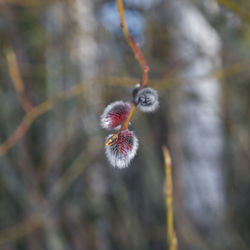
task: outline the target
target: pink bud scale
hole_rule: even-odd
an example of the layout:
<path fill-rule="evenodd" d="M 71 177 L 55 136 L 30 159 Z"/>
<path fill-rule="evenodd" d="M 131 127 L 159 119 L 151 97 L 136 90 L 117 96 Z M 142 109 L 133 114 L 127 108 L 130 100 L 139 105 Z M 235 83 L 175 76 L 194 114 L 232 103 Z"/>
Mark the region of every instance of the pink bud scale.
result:
<path fill-rule="evenodd" d="M 121 101 L 117 101 L 108 105 L 101 116 L 101 121 L 100 123 L 103 128 L 108 129 L 114 129 L 118 127 L 120 125 L 128 118 L 131 108 L 131 104 L 126 102 Z"/>

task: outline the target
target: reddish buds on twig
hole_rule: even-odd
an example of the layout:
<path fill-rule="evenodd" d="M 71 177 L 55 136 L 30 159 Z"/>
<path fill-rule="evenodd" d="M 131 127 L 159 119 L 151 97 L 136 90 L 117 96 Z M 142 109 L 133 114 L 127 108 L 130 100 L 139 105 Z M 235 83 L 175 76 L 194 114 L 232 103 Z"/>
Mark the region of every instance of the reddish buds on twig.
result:
<path fill-rule="evenodd" d="M 100 123 L 102 127 L 109 130 L 119 128 L 119 130 L 114 134 L 109 135 L 106 139 L 105 146 L 106 155 L 109 161 L 114 167 L 123 168 L 127 167 L 131 161 L 134 157 L 138 148 L 138 140 L 134 133 L 128 129 L 128 125 L 132 116 L 136 106 L 141 110 L 145 112 L 152 112 L 156 110 L 159 106 L 158 96 L 157 91 L 151 88 L 147 87 L 141 88 L 141 84 L 137 84 L 133 91 L 133 97 L 134 103 L 129 103 L 121 101 L 117 101 L 110 104 L 106 107 L 101 117 L 101 121 Z"/>

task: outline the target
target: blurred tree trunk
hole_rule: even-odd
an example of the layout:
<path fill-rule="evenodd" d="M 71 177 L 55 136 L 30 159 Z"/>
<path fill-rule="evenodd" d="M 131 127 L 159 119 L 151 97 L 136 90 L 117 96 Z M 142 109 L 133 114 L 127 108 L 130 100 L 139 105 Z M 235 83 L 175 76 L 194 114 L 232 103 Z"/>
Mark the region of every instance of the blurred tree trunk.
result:
<path fill-rule="evenodd" d="M 84 89 L 82 98 L 79 100 L 82 111 L 84 110 L 84 116 L 81 117 L 82 132 L 85 137 L 86 145 L 100 132 L 99 121 L 99 116 L 100 112 L 103 108 L 102 103 L 102 84 L 94 82 L 94 78 L 98 75 L 98 45 L 96 39 L 95 40 L 97 29 L 97 21 L 95 18 L 95 5 L 93 0 L 75 0 L 68 3 L 71 18 L 73 22 L 73 35 L 70 41 L 70 54 L 72 62 L 77 68 L 79 75 L 79 83 L 83 84 Z M 79 250 L 83 248 L 84 244 L 88 248 L 104 250 L 108 249 L 105 228 L 100 225 L 107 223 L 104 215 L 103 214 L 105 210 L 103 204 L 105 203 L 103 193 L 106 187 L 105 177 L 101 162 L 98 162 L 89 168 L 88 173 L 90 180 L 85 186 L 86 188 L 85 192 L 92 197 L 91 201 L 92 211 L 99 218 L 91 222 L 93 227 L 95 228 L 95 235 L 91 237 L 91 232 L 85 229 L 85 237 L 87 241 L 77 245 Z M 75 227 L 79 227 L 79 222 L 72 220 L 72 224 L 75 223 Z M 79 205 L 79 200 L 76 200 L 76 210 Z M 97 135 L 97 141 L 100 142 L 100 137 Z M 86 207 L 85 201 L 83 201 L 83 206 Z M 97 146 L 93 147 L 97 150 Z M 70 210 L 66 212 L 70 214 Z M 79 238 L 83 241 L 83 237 Z M 86 225 L 82 225 L 83 228 Z"/>
<path fill-rule="evenodd" d="M 47 7 L 45 14 L 45 26 L 48 34 L 49 42 L 47 46 L 45 55 L 46 59 L 45 66 L 46 64 L 46 84 L 47 98 L 49 99 L 54 97 L 59 93 L 72 86 L 74 79 L 69 79 L 69 81 L 65 81 L 65 74 L 63 70 L 70 65 L 65 65 L 65 57 L 67 56 L 65 48 L 67 39 L 61 39 L 65 31 L 65 16 L 67 15 L 65 3 L 57 2 Z M 63 158 L 60 154 L 61 153 L 59 147 L 55 147 L 54 150 L 49 150 L 55 141 L 65 133 L 64 128 L 68 112 L 63 105 L 61 105 L 54 110 L 52 110 L 52 114 L 48 114 L 48 117 L 46 125 L 45 155 L 46 159 L 43 163 L 42 167 L 46 168 L 52 167 L 53 169 L 52 173 L 44 173 L 45 181 L 44 179 L 46 192 L 50 192 L 52 186 L 58 175 L 58 174 L 55 170 L 56 166 L 62 165 L 62 161 L 58 163 L 58 159 Z M 67 248 L 67 240 L 63 237 L 61 228 L 56 221 L 58 221 L 60 217 L 60 212 L 45 220 L 44 230 L 44 234 L 46 241 L 46 245 L 48 249 L 58 250 Z M 59 156 L 53 161 L 55 155 Z"/>
<path fill-rule="evenodd" d="M 215 78 L 211 76 L 211 72 L 220 68 L 221 62 L 219 51 L 221 46 L 221 42 L 218 35 L 198 9 L 186 0 L 171 0 L 167 6 L 167 12 L 173 22 L 173 29 L 171 30 L 175 52 L 180 64 L 179 76 L 182 80 L 182 85 L 178 88 L 177 107 L 174 111 L 177 134 L 179 134 L 179 139 L 178 152 L 174 154 L 178 159 L 180 164 L 181 192 L 183 196 L 183 204 L 191 216 L 191 219 L 200 230 L 211 238 L 221 235 L 221 231 L 223 226 L 224 206 L 224 183 L 222 171 L 223 140 L 220 101 L 221 90 L 219 81 Z"/>

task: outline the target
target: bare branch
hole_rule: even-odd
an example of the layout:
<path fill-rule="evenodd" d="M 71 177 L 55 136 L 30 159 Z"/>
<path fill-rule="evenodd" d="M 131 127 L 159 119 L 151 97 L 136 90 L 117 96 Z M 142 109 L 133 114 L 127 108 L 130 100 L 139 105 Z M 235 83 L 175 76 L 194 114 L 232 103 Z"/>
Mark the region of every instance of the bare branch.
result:
<path fill-rule="evenodd" d="M 165 196 L 166 207 L 167 211 L 166 210 L 167 218 L 167 233 L 168 245 L 170 250 L 177 250 L 177 239 L 176 234 L 174 229 L 173 216 L 173 188 L 172 173 L 172 169 L 171 158 L 168 150 L 166 146 L 162 146 L 163 153 L 165 165 L 165 184 L 164 188 Z"/>
<path fill-rule="evenodd" d="M 18 65 L 17 59 L 15 53 L 12 48 L 11 50 L 9 47 L 4 50 L 6 57 L 8 65 L 9 72 L 14 86 L 19 98 L 21 104 L 26 113 L 28 113 L 33 107 L 32 105 L 28 99 L 25 93 L 24 85 L 23 81 L 21 77 L 20 71 Z"/>

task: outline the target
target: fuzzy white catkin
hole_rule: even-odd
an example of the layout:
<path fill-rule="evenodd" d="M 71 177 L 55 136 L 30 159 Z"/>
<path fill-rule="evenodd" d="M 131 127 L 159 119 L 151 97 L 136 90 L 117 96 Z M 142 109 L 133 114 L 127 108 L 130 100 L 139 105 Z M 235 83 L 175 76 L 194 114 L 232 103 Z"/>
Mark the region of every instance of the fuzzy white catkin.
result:
<path fill-rule="evenodd" d="M 154 112 L 159 106 L 158 95 L 157 91 L 151 88 L 147 87 L 140 89 L 136 94 L 134 98 L 136 104 L 139 109 L 144 112 Z"/>
<path fill-rule="evenodd" d="M 119 126 L 127 117 L 131 108 L 131 104 L 126 102 L 121 101 L 117 101 L 108 105 L 101 116 L 100 120 L 100 124 L 102 128 L 110 130 L 113 129 L 117 129 Z M 116 120 L 117 126 L 113 127 L 114 126 L 111 126 L 113 120 Z M 114 113 L 119 112 L 116 114 Z M 113 113 L 112 115 L 110 114 Z M 122 115 L 123 112 L 123 116 Z"/>
<path fill-rule="evenodd" d="M 111 165 L 118 168 L 123 168 L 128 167 L 128 166 L 130 162 L 135 156 L 139 145 L 138 140 L 134 133 L 132 131 L 128 131 L 130 132 L 129 140 L 132 139 L 131 148 L 131 149 L 126 151 L 126 156 L 120 152 L 119 153 L 119 148 L 117 144 L 115 142 L 114 144 L 109 146 L 105 146 L 105 152 L 108 159 Z M 108 136 L 107 135 L 106 140 L 112 136 L 112 134 Z M 122 131 L 121 134 L 124 132 L 126 132 L 127 131 Z"/>

